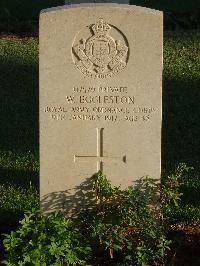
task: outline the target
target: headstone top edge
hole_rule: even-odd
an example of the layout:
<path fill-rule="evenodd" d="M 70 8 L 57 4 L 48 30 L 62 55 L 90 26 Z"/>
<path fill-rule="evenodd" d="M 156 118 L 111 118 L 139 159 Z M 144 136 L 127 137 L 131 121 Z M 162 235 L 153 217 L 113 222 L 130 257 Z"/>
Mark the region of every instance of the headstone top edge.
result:
<path fill-rule="evenodd" d="M 139 9 L 145 11 L 149 13 L 149 12 L 153 13 L 157 15 L 163 16 L 163 11 L 158 10 L 144 7 L 140 6 L 126 4 L 114 3 L 83 3 L 79 4 L 73 4 L 60 6 L 44 9 L 40 11 L 40 15 L 47 13 L 61 10 L 66 9 L 70 9 L 86 7 L 90 8 L 106 6 L 111 7 L 120 7 L 127 8 L 135 10 Z"/>

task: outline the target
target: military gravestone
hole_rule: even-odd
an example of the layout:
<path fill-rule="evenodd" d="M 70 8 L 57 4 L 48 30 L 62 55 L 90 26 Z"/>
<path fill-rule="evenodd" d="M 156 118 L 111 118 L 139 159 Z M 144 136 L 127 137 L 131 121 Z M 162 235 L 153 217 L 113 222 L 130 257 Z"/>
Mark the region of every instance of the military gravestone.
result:
<path fill-rule="evenodd" d="M 77 200 L 75 196 L 87 179 L 100 170 L 107 175 L 113 185 L 120 185 L 124 188 L 134 184 L 140 177 L 148 175 L 156 179 L 160 179 L 161 135 L 162 57 L 162 36 L 163 32 L 162 19 L 162 12 L 140 7 L 115 4 L 85 4 L 49 9 L 42 12 L 40 18 L 40 176 L 41 207 L 43 211 L 51 211 L 57 209 L 68 209 Z"/>

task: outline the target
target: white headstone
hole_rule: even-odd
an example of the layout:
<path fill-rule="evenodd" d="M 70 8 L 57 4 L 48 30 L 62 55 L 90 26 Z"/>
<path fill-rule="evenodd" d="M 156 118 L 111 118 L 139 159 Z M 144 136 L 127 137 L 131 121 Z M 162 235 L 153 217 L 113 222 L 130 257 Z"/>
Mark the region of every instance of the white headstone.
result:
<path fill-rule="evenodd" d="M 64 209 L 77 208 L 81 187 L 87 179 L 100 170 L 105 173 L 113 185 L 120 185 L 124 188 L 133 185 L 135 181 L 144 176 L 148 175 L 156 179 L 160 179 L 161 147 L 161 118 L 163 21 L 162 12 L 141 7 L 115 4 L 85 4 L 49 9 L 42 12 L 40 18 L 40 179 L 41 207 L 43 211 L 51 211 L 57 209 Z"/>

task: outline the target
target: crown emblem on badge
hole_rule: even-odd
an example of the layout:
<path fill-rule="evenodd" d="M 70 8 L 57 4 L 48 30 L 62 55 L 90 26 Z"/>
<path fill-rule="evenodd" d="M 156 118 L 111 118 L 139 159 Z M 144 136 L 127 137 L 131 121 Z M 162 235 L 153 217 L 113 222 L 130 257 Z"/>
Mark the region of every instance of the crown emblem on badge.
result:
<path fill-rule="evenodd" d="M 92 29 L 94 33 L 94 34 L 98 35 L 96 34 L 100 35 L 98 34 L 104 34 L 108 33 L 111 28 L 106 22 L 105 23 L 101 17 L 98 22 L 94 25 L 93 24 Z"/>
<path fill-rule="evenodd" d="M 111 77 L 112 75 L 117 74 L 126 67 L 128 56 L 128 49 L 127 41 L 122 33 L 120 39 L 115 40 L 112 36 L 109 35 L 109 32 L 113 33 L 117 32 L 117 36 L 119 37 L 119 29 L 118 31 L 113 27 L 103 20 L 103 18 L 99 18 L 97 22 L 89 27 L 93 33 L 93 35 L 86 39 L 85 36 L 80 36 L 81 38 L 75 42 L 75 43 L 72 47 L 74 62 L 77 68 L 84 74 L 90 77 L 101 78 Z"/>

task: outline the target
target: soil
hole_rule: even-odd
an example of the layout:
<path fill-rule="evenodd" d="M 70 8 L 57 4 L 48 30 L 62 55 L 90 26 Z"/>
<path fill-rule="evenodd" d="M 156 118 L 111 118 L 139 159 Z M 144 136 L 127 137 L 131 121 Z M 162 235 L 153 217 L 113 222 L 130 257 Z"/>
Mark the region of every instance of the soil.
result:
<path fill-rule="evenodd" d="M 173 240 L 173 243 L 171 249 L 169 253 L 169 257 L 168 262 L 172 264 L 170 265 L 181 266 L 199 266 L 200 264 L 200 221 L 196 222 L 190 223 L 178 223 L 172 226 L 171 225 L 171 229 L 169 233 L 169 238 Z"/>

